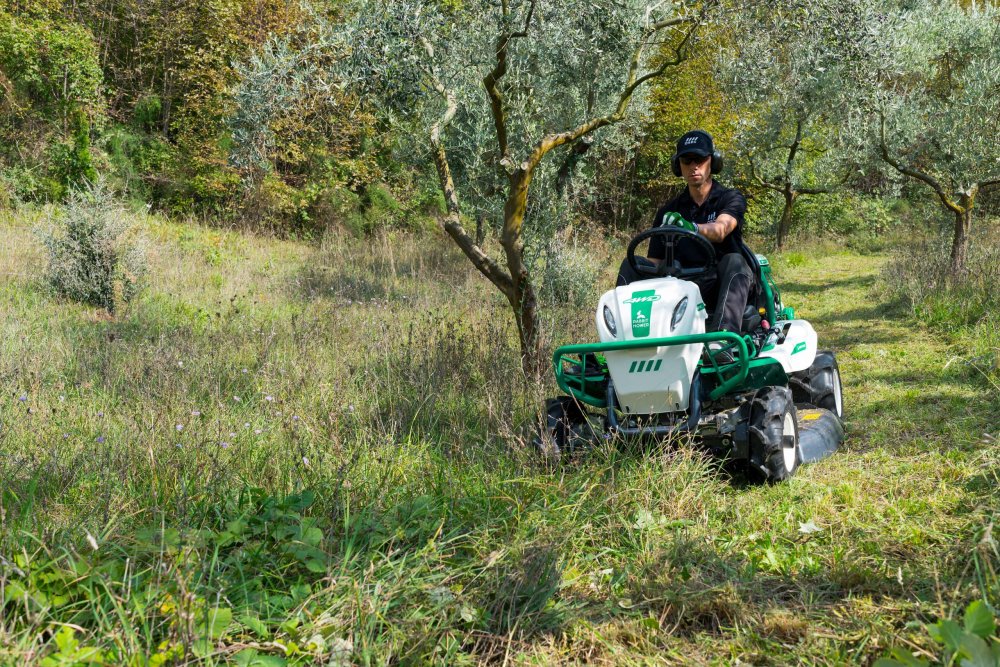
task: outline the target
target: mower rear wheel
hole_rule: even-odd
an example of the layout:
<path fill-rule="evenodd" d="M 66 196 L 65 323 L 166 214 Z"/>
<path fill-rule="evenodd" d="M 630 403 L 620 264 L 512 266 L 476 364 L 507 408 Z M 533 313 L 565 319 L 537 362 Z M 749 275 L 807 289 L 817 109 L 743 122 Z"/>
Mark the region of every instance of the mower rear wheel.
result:
<path fill-rule="evenodd" d="M 834 413 L 839 419 L 843 419 L 843 400 L 842 387 L 838 364 L 833 351 L 818 351 L 812 365 L 807 370 L 792 373 L 789 378 L 789 385 L 796 403 L 807 403 L 817 407 L 826 409 Z"/>
<path fill-rule="evenodd" d="M 543 418 L 545 423 L 540 424 L 540 431 L 533 444 L 540 453 L 547 458 L 556 460 L 565 455 L 571 454 L 574 448 L 574 443 L 578 439 L 580 427 L 588 423 L 580 404 L 568 395 L 546 400 L 546 409 Z"/>
<path fill-rule="evenodd" d="M 802 460 L 796 411 L 791 391 L 787 387 L 773 386 L 760 389 L 751 400 L 749 428 L 751 467 L 751 473 L 755 476 L 761 476 L 770 481 L 784 481 L 793 476 Z"/>

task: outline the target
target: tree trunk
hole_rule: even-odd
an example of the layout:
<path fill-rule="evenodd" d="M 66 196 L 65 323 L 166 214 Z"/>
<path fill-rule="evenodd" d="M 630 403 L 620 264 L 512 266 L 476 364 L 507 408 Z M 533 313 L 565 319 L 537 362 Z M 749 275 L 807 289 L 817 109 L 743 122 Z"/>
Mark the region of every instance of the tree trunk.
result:
<path fill-rule="evenodd" d="M 787 186 L 782 193 L 785 200 L 783 211 L 778 226 L 776 240 L 777 250 L 781 251 L 788 236 L 790 229 L 793 208 L 797 193 Z"/>
<path fill-rule="evenodd" d="M 521 349 L 522 369 L 529 378 L 538 379 L 544 371 L 542 360 L 542 351 L 537 302 L 533 286 L 530 282 L 522 283 L 517 295 L 509 300 L 513 311 L 518 329 L 519 341 Z"/>
<path fill-rule="evenodd" d="M 542 371 L 541 348 L 538 307 L 537 301 L 530 275 L 523 259 L 523 243 L 520 232 L 526 214 L 528 189 L 532 178 L 532 171 L 520 169 L 510 177 L 510 189 L 504 212 L 505 219 L 501 240 L 513 285 L 508 297 L 518 329 L 523 371 L 531 378 L 539 378 Z"/>
<path fill-rule="evenodd" d="M 958 278 L 965 272 L 972 218 L 973 199 L 964 197 L 968 201 L 963 201 L 962 211 L 955 211 L 953 242 L 951 251 L 950 272 L 952 280 Z"/>

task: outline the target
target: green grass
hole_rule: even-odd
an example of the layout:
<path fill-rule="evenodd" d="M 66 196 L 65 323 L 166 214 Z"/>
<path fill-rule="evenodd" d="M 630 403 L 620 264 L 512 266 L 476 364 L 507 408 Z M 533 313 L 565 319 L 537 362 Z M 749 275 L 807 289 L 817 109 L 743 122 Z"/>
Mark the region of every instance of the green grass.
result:
<path fill-rule="evenodd" d="M 0 390 L 0 663 L 5 664 L 415 664 L 581 664 L 865 663 L 896 645 L 936 654 L 932 640 L 909 622 L 959 616 L 970 599 L 1000 600 L 991 527 L 997 512 L 998 396 L 989 375 L 970 366 L 961 334 L 914 325 L 906 307 L 873 297 L 885 257 L 800 252 L 773 261 L 787 303 L 815 324 L 823 346 L 836 350 L 844 378 L 849 438 L 843 450 L 779 486 L 748 486 L 690 447 L 630 454 L 604 448 L 558 469 L 545 467 L 524 449 L 532 415 L 553 386 L 535 387 L 520 378 L 515 337 L 505 303 L 448 243 L 438 236 L 377 238 L 369 243 L 336 237 L 312 247 L 146 218 L 152 265 L 149 289 L 118 319 L 48 296 L 41 281 L 42 258 L 26 217 L 0 217 Z M 591 338 L 592 312 L 569 308 L 544 315 L 551 344 Z"/>

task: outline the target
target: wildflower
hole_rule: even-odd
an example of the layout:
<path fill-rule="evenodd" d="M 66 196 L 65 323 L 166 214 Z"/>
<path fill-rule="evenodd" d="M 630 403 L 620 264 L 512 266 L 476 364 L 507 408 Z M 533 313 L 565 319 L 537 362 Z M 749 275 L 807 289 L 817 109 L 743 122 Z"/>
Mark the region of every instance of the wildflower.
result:
<path fill-rule="evenodd" d="M 240 402 L 241 400 L 241 398 L 239 396 L 235 395 L 233 397 L 234 402 Z"/>
<path fill-rule="evenodd" d="M 244 428 L 250 428 L 250 424 L 249 422 L 245 422 L 244 424 Z"/>
<path fill-rule="evenodd" d="M 197 410 L 193 410 L 192 412 L 191 410 L 191 416 L 195 417 L 199 417 L 201 414 L 201 412 Z"/>
<path fill-rule="evenodd" d="M 221 441 L 223 442 L 220 442 L 220 447 L 224 449 L 228 449 L 230 447 L 230 443 L 225 441 Z"/>
<path fill-rule="evenodd" d="M 177 364 L 178 367 L 181 368 L 183 367 L 183 363 L 182 361 L 178 361 Z"/>
<path fill-rule="evenodd" d="M 247 374 L 249 372 L 247 368 L 242 368 L 242 372 L 243 374 Z"/>
<path fill-rule="evenodd" d="M 231 438 L 235 438 L 237 435 L 237 433 L 235 432 L 230 432 L 229 435 Z"/>
<path fill-rule="evenodd" d="M 303 464 L 307 467 L 310 465 L 308 457 L 305 457 L 305 455 L 302 459 Z"/>
<path fill-rule="evenodd" d="M 64 433 L 63 435 L 63 439 L 66 440 L 70 437 L 68 433 Z"/>
<path fill-rule="evenodd" d="M 59 398 L 59 402 L 65 402 L 66 398 L 65 395 L 60 395 Z"/>
<path fill-rule="evenodd" d="M 19 401 L 23 402 L 27 401 L 27 395 L 22 395 L 19 397 Z"/>
<path fill-rule="evenodd" d="M 179 432 L 181 432 L 183 430 L 184 426 L 181 424 L 176 424 L 175 429 Z"/>
<path fill-rule="evenodd" d="M 259 435 L 262 433 L 262 429 L 255 429 L 255 434 Z"/>
<path fill-rule="evenodd" d="M 348 407 L 348 412 L 353 413 L 355 410 L 355 406 L 352 404 L 351 403 Z"/>
<path fill-rule="evenodd" d="M 103 411 L 99 411 L 97 414 L 98 417 L 102 417 L 104 416 L 104 412 Z"/>
<path fill-rule="evenodd" d="M 294 420 L 292 421 L 299 421 L 300 418 L 296 415 L 293 415 L 292 419 Z"/>
<path fill-rule="evenodd" d="M 105 441 L 105 437 L 102 435 L 101 435 L 96 438 L 96 442 L 99 444 L 103 444 Z"/>
<path fill-rule="evenodd" d="M 269 395 L 267 395 L 266 397 L 265 395 L 265 400 L 268 402 L 273 402 L 273 396 Z"/>

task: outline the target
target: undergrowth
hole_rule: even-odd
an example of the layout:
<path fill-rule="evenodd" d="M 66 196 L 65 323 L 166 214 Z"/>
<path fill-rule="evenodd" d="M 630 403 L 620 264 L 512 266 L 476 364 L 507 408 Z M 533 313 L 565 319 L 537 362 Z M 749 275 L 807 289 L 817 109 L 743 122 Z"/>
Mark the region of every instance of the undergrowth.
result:
<path fill-rule="evenodd" d="M 978 381 L 946 364 L 948 343 L 891 316 L 871 295 L 882 258 L 810 253 L 774 259 L 783 295 L 837 353 L 846 385 L 849 437 L 845 451 L 803 470 L 787 485 L 749 487 L 690 445 L 638 451 L 608 444 L 556 468 L 537 460 L 526 447 L 538 408 L 555 387 L 524 380 L 508 306 L 443 237 L 330 237 L 314 246 L 141 218 L 150 246 L 149 288 L 115 320 L 86 305 L 52 299 L 36 271 L 44 254 L 23 219 L 0 215 L 3 272 L 0 334 L 0 664 L 529 664 L 772 663 L 853 664 L 873 660 L 895 645 L 936 656 L 924 624 L 958 616 L 973 599 L 1000 604 L 1000 560 L 992 538 L 1000 450 L 991 401 Z M 590 338 L 593 312 L 553 300 L 543 318 L 549 345 Z"/>

